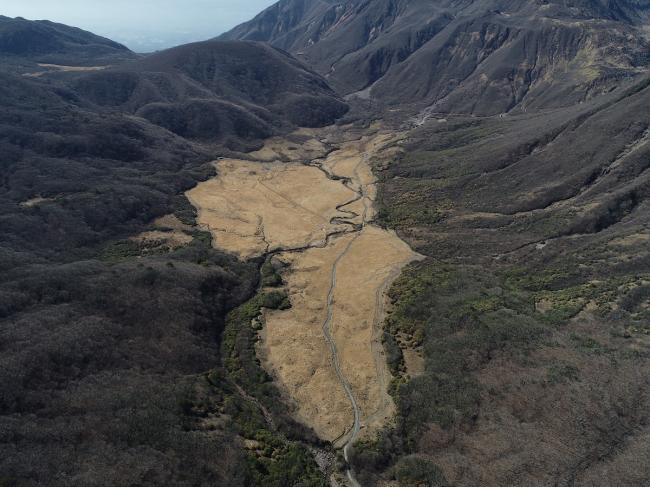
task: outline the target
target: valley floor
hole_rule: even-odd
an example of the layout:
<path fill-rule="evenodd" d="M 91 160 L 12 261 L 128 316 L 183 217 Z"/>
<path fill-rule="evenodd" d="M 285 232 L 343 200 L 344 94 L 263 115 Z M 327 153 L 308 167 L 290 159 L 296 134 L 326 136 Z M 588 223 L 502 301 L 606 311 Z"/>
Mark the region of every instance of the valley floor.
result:
<path fill-rule="evenodd" d="M 215 247 L 234 253 L 242 259 L 266 256 L 282 276 L 291 309 L 265 310 L 258 354 L 266 368 L 296 405 L 296 417 L 323 438 L 344 449 L 358 438 L 368 438 L 385 426 L 394 413 L 394 404 L 388 392 L 390 377 L 381 340 L 385 293 L 405 265 L 419 258 L 395 233 L 373 225 L 376 183 L 369 161 L 389 144 L 394 143 L 396 136 L 375 129 L 368 133 L 341 135 L 335 127 L 301 134 L 305 138 L 299 147 L 281 139 L 271 139 L 262 150 L 251 154 L 255 162 L 229 159 L 216 162 L 218 176 L 195 187 L 187 195 L 198 211 L 198 223 L 213 233 Z"/>

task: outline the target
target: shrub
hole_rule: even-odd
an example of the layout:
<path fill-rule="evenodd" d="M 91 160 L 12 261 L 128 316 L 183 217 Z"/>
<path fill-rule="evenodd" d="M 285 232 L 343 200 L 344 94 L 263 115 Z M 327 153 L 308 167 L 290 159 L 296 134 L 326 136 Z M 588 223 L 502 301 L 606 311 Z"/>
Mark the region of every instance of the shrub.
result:
<path fill-rule="evenodd" d="M 400 487 L 445 487 L 449 485 L 439 467 L 427 460 L 416 457 L 405 457 L 395 466 L 395 476 Z"/>
<path fill-rule="evenodd" d="M 261 271 L 262 285 L 266 287 L 276 287 L 282 285 L 282 279 L 271 262 L 268 259 L 262 266 Z"/>
<path fill-rule="evenodd" d="M 278 310 L 282 310 L 289 309 L 291 306 L 290 301 L 287 295 L 284 291 L 273 291 L 263 295 L 261 303 L 261 306 L 269 309 Z"/>

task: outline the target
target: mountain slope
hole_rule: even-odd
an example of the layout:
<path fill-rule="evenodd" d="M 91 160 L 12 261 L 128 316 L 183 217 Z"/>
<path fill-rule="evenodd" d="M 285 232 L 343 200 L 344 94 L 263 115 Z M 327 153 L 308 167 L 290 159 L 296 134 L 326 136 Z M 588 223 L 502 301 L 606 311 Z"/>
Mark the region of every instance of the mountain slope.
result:
<path fill-rule="evenodd" d="M 18 57 L 36 62 L 79 66 L 112 64 L 135 58 L 137 56 L 123 45 L 80 29 L 44 20 L 38 21 L 31 21 L 21 18 L 11 18 L 0 15 L 0 56 Z"/>
<path fill-rule="evenodd" d="M 397 414 L 395 424 L 374 441 L 358 442 L 352 460 L 361 485 L 377 485 L 394 478 L 406 485 L 574 485 L 578 486 L 649 485 L 650 471 L 643 460 L 648 453 L 650 397 L 650 254 L 648 250 L 650 216 L 650 77 L 625 88 L 572 107 L 501 117 L 448 116 L 431 120 L 409 131 L 374 164 L 379 178 L 380 222 L 394 229 L 428 260 L 410 267 L 391 290 L 392 310 L 385 327 L 395 360 Z M 424 360 L 418 369 L 414 353 Z"/>
<path fill-rule="evenodd" d="M 196 225 L 195 211 L 183 193 L 214 173 L 213 159 L 233 153 L 224 144 L 240 149 L 258 146 L 260 138 L 290 130 L 297 123 L 328 123 L 347 109 L 320 77 L 278 50 L 253 43 L 210 43 L 185 46 L 111 69 L 71 72 L 45 69 L 28 75 L 11 72 L 15 64 L 35 69 L 32 53 L 12 56 L 14 64 L 0 64 L 0 362 L 0 485 L 173 485 L 177 486 L 322 484 L 322 476 L 311 453 L 297 440 L 314 442 L 310 432 L 290 419 L 276 389 L 266 380 L 264 398 L 275 407 L 272 426 L 224 368 L 220 350 L 228 312 L 247 301 L 256 292 L 261 262 L 242 262 L 213 248 L 210 235 Z M 56 52 L 74 66 L 79 66 L 78 46 L 71 42 Z M 263 456 L 249 453 L 242 437 L 259 439 Z M 28 45 L 39 45 L 42 37 L 27 35 Z M 250 330 L 250 318 L 242 327 Z"/>
<path fill-rule="evenodd" d="M 329 87 L 323 79 L 283 52 L 264 44 L 252 42 L 228 42 L 209 41 L 177 47 L 119 67 L 88 74 L 65 74 L 60 76 L 81 98 L 102 109 L 115 109 L 140 116 L 181 136 L 206 140 L 221 141 L 230 136 L 241 139 L 260 139 L 270 136 L 276 130 L 295 125 L 312 127 L 330 124 L 347 111 L 347 107 Z"/>
<path fill-rule="evenodd" d="M 282 0 L 250 21 L 223 35 L 223 39 L 254 39 L 269 42 L 298 56 L 327 78 L 342 93 L 374 97 L 393 105 L 408 103 L 438 111 L 489 115 L 512 110 L 572 104 L 611 89 L 621 77 L 633 76 L 649 67 L 648 42 L 644 28 L 648 23 L 650 2 L 623 0 L 605 3 L 598 0 L 587 0 L 570 4 L 557 1 L 540 2 L 529 0 L 524 2 L 475 0 L 460 1 L 390 0 L 333 2 L 328 0 Z"/>
<path fill-rule="evenodd" d="M 380 115 L 398 140 L 373 160 L 379 191 L 379 222 L 393 229 L 427 259 L 408 268 L 389 293 L 392 307 L 385 323 L 384 346 L 394 379 L 395 422 L 376 437 L 358 441 L 350 454 L 352 469 L 361 485 L 519 486 L 540 485 L 570 486 L 649 485 L 650 469 L 646 464 L 650 416 L 650 256 L 648 248 L 650 221 L 650 80 L 648 76 L 648 1 L 382 1 L 304 1 L 286 0 L 225 36 L 266 40 L 303 58 L 344 93 L 373 98 L 389 105 Z M 400 107 L 425 109 L 422 117 L 405 119 Z"/>

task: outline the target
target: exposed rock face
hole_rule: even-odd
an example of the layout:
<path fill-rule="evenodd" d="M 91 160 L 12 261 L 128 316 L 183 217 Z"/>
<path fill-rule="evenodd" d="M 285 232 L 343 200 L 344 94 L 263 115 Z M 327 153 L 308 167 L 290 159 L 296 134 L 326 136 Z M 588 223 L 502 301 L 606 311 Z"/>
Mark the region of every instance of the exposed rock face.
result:
<path fill-rule="evenodd" d="M 429 106 L 438 111 L 491 115 L 515 109 L 544 108 L 575 103 L 610 89 L 621 79 L 645 70 L 649 66 L 647 30 L 650 16 L 650 2 L 625 0 L 610 2 L 591 0 L 572 2 L 530 0 L 521 2 L 476 0 L 459 1 L 391 0 L 342 1 L 322 0 L 283 0 L 221 37 L 228 39 L 249 39 L 267 41 L 300 57 L 329 79 L 340 92 L 347 94 L 368 90 L 363 95 L 369 95 L 391 104 L 414 103 Z"/>

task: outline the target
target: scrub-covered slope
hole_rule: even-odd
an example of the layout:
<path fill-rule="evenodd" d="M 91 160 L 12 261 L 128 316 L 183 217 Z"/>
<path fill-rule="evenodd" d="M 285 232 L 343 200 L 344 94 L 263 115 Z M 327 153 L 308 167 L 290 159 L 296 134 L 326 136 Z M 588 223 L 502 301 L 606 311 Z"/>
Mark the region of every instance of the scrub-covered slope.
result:
<path fill-rule="evenodd" d="M 37 76 L 12 73 L 11 66 L 36 67 L 30 57 L 13 57 L 15 63 L 0 72 L 0 385 L 0 485 L 185 485 L 323 485 L 322 475 L 309 451 L 297 439 L 314 439 L 307 430 L 290 421 L 274 389 L 260 371 L 246 377 L 265 381 L 264 398 L 274 413 L 271 425 L 265 420 L 268 410 L 252 402 L 221 361 L 222 336 L 250 330 L 250 321 L 225 320 L 228 312 L 253 296 L 261 263 L 244 263 L 213 249 L 210 236 L 196 225 L 195 212 L 183 193 L 215 172 L 211 160 L 228 152 L 225 141 L 239 147 L 256 144 L 264 136 L 302 123 L 327 124 L 346 109 L 321 78 L 278 50 L 252 43 L 209 43 L 182 47 L 118 68 L 89 72 L 42 69 Z M 62 50 L 77 67 L 76 48 Z M 254 440 L 259 452 L 245 449 Z M 226 353 L 231 359 L 246 349 Z"/>
<path fill-rule="evenodd" d="M 394 343 L 398 381 L 395 393 L 398 410 L 396 425 L 373 443 L 359 444 L 354 464 L 368 486 L 394 475 L 404 480 L 439 479 L 438 485 L 484 485 L 618 485 L 633 486 L 649 484 L 650 472 L 644 460 L 648 450 L 650 398 L 650 256 L 648 248 L 650 217 L 650 117 L 650 83 L 646 78 L 616 93 L 567 109 L 501 118 L 454 117 L 432 120 L 407 134 L 396 158 L 375 161 L 380 179 L 380 219 L 430 259 L 409 269 L 392 289 L 393 311 L 387 322 L 388 343 Z M 421 355 L 423 368 L 412 368 L 408 359 L 414 353 Z"/>

